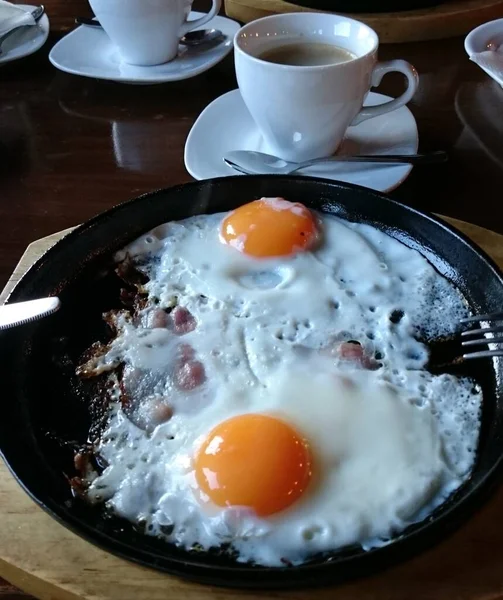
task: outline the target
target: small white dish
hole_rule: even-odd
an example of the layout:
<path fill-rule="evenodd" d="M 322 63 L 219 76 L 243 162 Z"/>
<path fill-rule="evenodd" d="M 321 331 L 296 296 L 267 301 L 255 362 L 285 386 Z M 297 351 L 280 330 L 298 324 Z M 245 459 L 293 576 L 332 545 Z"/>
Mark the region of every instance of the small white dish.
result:
<path fill-rule="evenodd" d="M 5 64 L 23 58 L 32 54 L 39 50 L 44 44 L 48 37 L 50 29 L 50 24 L 46 13 L 44 14 L 36 25 L 24 28 L 7 39 L 2 45 L 2 53 L 0 56 L 0 65 Z M 34 5 L 18 4 L 21 8 L 32 11 L 38 7 Z"/>
<path fill-rule="evenodd" d="M 503 86 L 503 18 L 490 21 L 479 26 L 473 30 L 466 36 L 464 44 L 465 50 L 471 60 L 474 62 L 500 85 Z M 500 45 L 499 52 L 494 50 Z"/>
<path fill-rule="evenodd" d="M 198 180 L 239 174 L 223 162 L 223 156 L 228 152 L 234 150 L 249 150 L 269 152 L 253 120 L 242 99 L 240 92 L 236 89 L 221 96 L 208 105 L 200 115 L 193 126 L 186 140 L 184 158 L 187 171 Z M 404 106 L 395 111 L 376 117 L 348 129 L 346 136 L 338 152 L 344 154 L 400 154 L 416 153 L 418 146 L 418 134 L 416 122 L 409 109 Z M 324 178 L 357 184 L 379 191 L 387 192 L 395 188 L 405 180 L 411 171 L 412 165 L 393 165 L 365 163 L 328 163 L 300 171 L 301 175 Z M 370 92 L 365 102 L 365 106 L 378 105 L 391 99 L 387 96 Z"/>
<path fill-rule="evenodd" d="M 131 84 L 157 84 L 181 80 L 193 77 L 211 68 L 225 58 L 232 51 L 234 34 L 239 30 L 239 24 L 229 18 L 217 16 L 208 22 L 203 28 L 218 28 L 228 37 L 223 43 L 206 49 L 185 47 L 180 45 L 178 57 L 166 64 L 144 67 L 128 65 L 121 60 L 119 53 L 103 29 L 86 26 L 80 26 L 61 39 L 52 49 L 48 58 L 56 68 L 71 74 Z M 189 16 L 191 20 L 202 16 L 206 13 L 192 11 Z"/>

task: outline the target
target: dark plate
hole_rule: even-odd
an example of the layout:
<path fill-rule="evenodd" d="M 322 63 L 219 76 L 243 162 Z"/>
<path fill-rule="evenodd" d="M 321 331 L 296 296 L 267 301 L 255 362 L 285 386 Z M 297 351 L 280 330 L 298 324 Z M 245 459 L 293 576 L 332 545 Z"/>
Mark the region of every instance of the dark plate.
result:
<path fill-rule="evenodd" d="M 363 13 L 402 12 L 411 10 L 424 9 L 443 3 L 444 0 L 293 0 L 294 4 L 314 9 L 332 12 Z"/>
<path fill-rule="evenodd" d="M 79 227 L 50 249 L 24 276 L 10 296 L 9 302 L 56 294 L 62 298 L 62 307 L 56 316 L 0 334 L 0 372 L 3 389 L 3 413 L 0 422 L 0 450 L 19 483 L 47 512 L 79 535 L 113 553 L 148 566 L 206 583 L 245 587 L 280 587 L 323 584 L 369 573 L 417 553 L 447 535 L 473 512 L 498 481 L 502 470 L 503 408 L 501 383 L 503 371 L 500 360 L 479 361 L 475 373 L 484 390 L 483 426 L 476 467 L 471 480 L 426 520 L 411 527 L 389 545 L 366 552 L 356 547 L 316 558 L 301 567 L 261 568 L 237 564 L 219 554 L 185 552 L 135 531 L 128 523 L 112 518 L 72 498 L 65 475 L 74 475 L 72 441 L 85 442 L 89 424 L 89 392 L 75 379 L 73 360 L 98 336 L 103 335 L 100 313 L 117 305 L 117 285 L 108 273 L 112 253 L 140 234 L 165 221 L 184 218 L 194 214 L 228 210 L 257 197 L 279 195 L 343 217 L 371 224 L 418 250 L 443 274 L 459 287 L 475 311 L 490 312 L 501 310 L 503 299 L 503 278 L 494 263 L 465 237 L 438 220 L 397 203 L 383 195 L 361 187 L 299 177 L 248 177 L 238 176 L 187 184 L 149 194 L 118 206 Z"/>

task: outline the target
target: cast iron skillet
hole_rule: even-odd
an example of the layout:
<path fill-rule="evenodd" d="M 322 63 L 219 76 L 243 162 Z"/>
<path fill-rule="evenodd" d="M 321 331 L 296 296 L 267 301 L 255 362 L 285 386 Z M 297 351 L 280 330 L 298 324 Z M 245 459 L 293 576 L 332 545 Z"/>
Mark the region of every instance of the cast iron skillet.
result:
<path fill-rule="evenodd" d="M 264 588 L 323 584 L 369 573 L 418 552 L 447 535 L 472 513 L 495 486 L 502 470 L 503 406 L 501 385 L 503 370 L 500 362 L 480 361 L 474 373 L 484 389 L 483 427 L 476 468 L 470 481 L 425 521 L 409 528 L 389 545 L 366 552 L 356 547 L 316 558 L 299 568 L 262 568 L 238 564 L 218 553 L 190 554 L 135 531 L 131 525 L 73 499 L 65 475 L 74 476 L 72 442 L 85 442 L 89 424 L 89 391 L 75 379 L 73 362 L 94 339 L 105 334 L 100 314 L 117 305 L 118 283 L 109 275 L 111 254 L 139 235 L 165 221 L 184 218 L 194 214 L 229 210 L 240 204 L 264 196 L 282 196 L 343 217 L 372 224 L 421 252 L 439 271 L 460 287 L 474 311 L 485 313 L 501 310 L 503 303 L 503 277 L 492 261 L 466 238 L 443 223 L 365 188 L 322 180 L 293 177 L 237 176 L 187 184 L 149 194 L 118 206 L 85 223 L 49 250 L 24 276 L 10 296 L 9 302 L 56 294 L 62 298 L 62 309 L 51 318 L 0 334 L 0 373 L 3 390 L 3 409 L 0 421 L 0 450 L 19 483 L 49 514 L 84 538 L 113 553 L 142 564 L 199 581 L 219 585 Z"/>

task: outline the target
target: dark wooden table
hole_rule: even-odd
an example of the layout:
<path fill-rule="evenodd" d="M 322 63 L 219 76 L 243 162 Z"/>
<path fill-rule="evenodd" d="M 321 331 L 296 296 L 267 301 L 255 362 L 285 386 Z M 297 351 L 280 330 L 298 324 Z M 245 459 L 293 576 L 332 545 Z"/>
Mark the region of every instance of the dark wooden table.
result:
<path fill-rule="evenodd" d="M 187 81 L 157 86 L 130 86 L 76 77 L 59 72 L 49 64 L 47 55 L 56 35 L 36 55 L 2 68 L 0 72 L 0 282 L 3 287 L 21 254 L 31 241 L 77 224 L 118 203 L 147 191 L 192 180 L 184 168 L 183 153 L 185 139 L 197 116 L 208 103 L 223 93 L 236 87 L 232 56 L 206 73 Z M 406 182 L 392 193 L 393 197 L 413 206 L 469 221 L 503 233 L 503 203 L 500 198 L 503 187 L 503 91 L 465 56 L 462 38 L 438 42 L 382 47 L 381 58 L 403 58 L 413 63 L 420 73 L 420 87 L 410 106 L 418 122 L 421 150 L 444 149 L 450 153 L 449 163 L 433 167 L 415 168 Z M 0 600 L 28 598 L 0 579 Z M 400 93 L 402 82 L 390 75 L 379 90 L 391 95 Z M 127 158 L 135 152 L 123 152 L 126 148 L 141 149 L 141 162 Z M 119 131 L 122 152 L 114 144 L 113 130 Z"/>

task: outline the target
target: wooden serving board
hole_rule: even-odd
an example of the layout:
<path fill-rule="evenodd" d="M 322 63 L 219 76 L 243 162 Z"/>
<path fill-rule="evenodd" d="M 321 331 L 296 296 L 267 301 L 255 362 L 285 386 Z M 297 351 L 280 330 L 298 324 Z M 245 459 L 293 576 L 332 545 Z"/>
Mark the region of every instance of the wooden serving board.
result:
<path fill-rule="evenodd" d="M 396 43 L 442 39 L 464 35 L 479 25 L 491 20 L 503 17 L 503 0 L 447 0 L 438 6 L 425 9 L 399 12 L 377 13 L 341 13 L 367 24 L 377 32 L 381 43 Z M 323 12 L 291 3 L 284 0 L 225 0 L 225 12 L 229 17 L 245 23 L 268 15 L 291 12 Z"/>
<path fill-rule="evenodd" d="M 55 521 L 31 500 L 0 460 L 0 576 L 27 592 L 43 600 L 329 600 L 484 600 L 503 599 L 503 520 L 500 515 L 503 504 L 503 486 L 495 495 L 474 517 L 452 536 L 430 550 L 413 559 L 374 576 L 335 587 L 282 592 L 250 592 L 199 585 L 142 567 L 109 554 L 88 543 Z M 503 267 L 503 237 L 493 232 L 461 221 L 446 219 L 484 249 Z M 68 231 L 33 242 L 25 252 L 0 298 L 3 300 L 29 266 Z"/>

